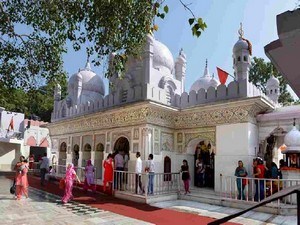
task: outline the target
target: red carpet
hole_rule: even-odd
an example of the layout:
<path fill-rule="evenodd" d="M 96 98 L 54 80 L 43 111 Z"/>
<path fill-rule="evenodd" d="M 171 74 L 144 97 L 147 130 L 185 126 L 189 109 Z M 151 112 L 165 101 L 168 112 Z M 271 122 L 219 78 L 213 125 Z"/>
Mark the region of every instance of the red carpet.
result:
<path fill-rule="evenodd" d="M 189 213 L 181 212 L 169 209 L 163 209 L 144 204 L 115 198 L 111 196 L 99 194 L 87 193 L 82 190 L 74 188 L 73 192 L 75 201 L 95 207 L 129 217 L 141 220 L 159 225 L 181 225 L 185 224 L 192 225 L 203 225 L 214 220 L 215 219 L 211 218 Z M 50 183 L 45 187 L 41 187 L 39 178 L 30 176 L 28 177 L 30 186 L 61 196 L 63 195 L 63 190 L 58 189 L 58 183 Z M 234 224 L 238 224 L 236 223 L 227 223 L 225 224 Z"/>

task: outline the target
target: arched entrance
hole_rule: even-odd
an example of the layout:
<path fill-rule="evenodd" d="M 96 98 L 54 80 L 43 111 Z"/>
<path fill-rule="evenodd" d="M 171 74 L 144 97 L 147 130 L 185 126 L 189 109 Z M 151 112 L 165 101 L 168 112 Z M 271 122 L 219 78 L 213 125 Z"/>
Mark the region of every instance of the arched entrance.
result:
<path fill-rule="evenodd" d="M 201 141 L 196 145 L 194 157 L 194 185 L 198 187 L 203 187 L 214 188 L 214 167 L 215 169 L 214 161 L 215 153 L 212 146 L 211 142 L 206 140 L 202 140 L 204 141 Z"/>
<path fill-rule="evenodd" d="M 97 179 L 101 179 L 102 178 L 102 174 L 103 168 L 102 164 L 104 157 L 104 145 L 102 143 L 98 143 L 96 147 L 94 165 L 96 168 L 96 177 Z"/>
<path fill-rule="evenodd" d="M 89 144 L 85 144 L 82 156 L 82 167 L 85 167 L 87 162 L 87 160 L 91 159 L 91 145 Z"/>
<path fill-rule="evenodd" d="M 124 154 L 129 154 L 130 149 L 129 145 L 130 147 L 128 139 L 125 137 L 120 137 L 120 139 L 119 137 L 115 143 L 114 148 L 114 154 L 116 154 L 120 151 L 124 151 Z"/>
<path fill-rule="evenodd" d="M 60 174 L 65 174 L 66 169 L 65 165 L 66 167 L 67 151 L 67 144 L 64 142 L 62 142 L 60 146 L 59 152 L 58 167 L 56 171 Z"/>
<path fill-rule="evenodd" d="M 171 162 L 171 158 L 167 156 L 165 156 L 164 161 L 164 173 L 168 173 L 164 175 L 164 181 L 171 181 Z M 168 174 L 169 172 L 170 174 Z"/>
<path fill-rule="evenodd" d="M 64 142 L 62 142 L 60 146 L 59 153 L 59 157 L 58 164 L 61 165 L 65 166 L 66 165 L 67 153 L 67 144 Z"/>
<path fill-rule="evenodd" d="M 75 144 L 73 148 L 72 155 L 72 161 L 74 165 L 75 166 L 77 167 L 78 166 L 79 154 L 79 145 Z"/>

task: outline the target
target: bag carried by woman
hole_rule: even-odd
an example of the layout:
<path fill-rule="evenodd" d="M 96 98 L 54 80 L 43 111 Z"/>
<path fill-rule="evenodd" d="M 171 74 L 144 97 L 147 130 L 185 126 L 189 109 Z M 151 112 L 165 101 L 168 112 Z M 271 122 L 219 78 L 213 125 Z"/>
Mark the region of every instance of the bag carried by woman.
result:
<path fill-rule="evenodd" d="M 15 194 L 16 189 L 15 180 L 15 178 L 13 184 L 10 188 L 10 192 L 11 194 Z"/>

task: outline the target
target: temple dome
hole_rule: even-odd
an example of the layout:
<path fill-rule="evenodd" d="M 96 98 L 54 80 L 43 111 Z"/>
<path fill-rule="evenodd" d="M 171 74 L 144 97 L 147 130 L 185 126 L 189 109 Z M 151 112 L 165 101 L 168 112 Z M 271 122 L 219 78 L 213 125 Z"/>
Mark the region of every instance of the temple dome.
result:
<path fill-rule="evenodd" d="M 79 82 L 77 81 L 81 81 L 82 85 L 82 90 L 98 93 L 104 96 L 105 92 L 105 88 L 104 83 L 101 77 L 99 76 L 91 70 L 90 64 L 88 61 L 84 69 L 79 70 L 78 73 L 73 74 L 70 78 L 69 81 L 69 87 L 75 87 L 73 86 Z"/>
<path fill-rule="evenodd" d="M 269 87 L 274 86 L 279 87 L 280 83 L 278 79 L 272 75 L 268 80 L 266 84 L 266 87 Z"/>
<path fill-rule="evenodd" d="M 300 153 L 300 131 L 296 128 L 295 123 L 292 129 L 292 130 L 287 133 L 284 139 L 284 142 L 287 147 L 282 153 L 291 153 L 295 152 L 296 153 Z"/>
<path fill-rule="evenodd" d="M 220 83 L 216 78 L 215 80 L 214 75 L 210 81 L 210 86 L 215 87 L 213 88 L 217 88 L 220 84 Z"/>
<path fill-rule="evenodd" d="M 234 53 L 242 50 L 249 50 L 249 47 L 247 41 L 241 37 L 239 37 L 239 39 L 235 44 L 233 48 L 233 51 Z"/>
<path fill-rule="evenodd" d="M 209 70 L 207 65 L 207 61 L 206 59 L 206 64 L 204 72 L 202 77 L 195 81 L 191 87 L 190 91 L 194 90 L 195 91 L 197 92 L 202 88 L 206 90 L 211 86 L 214 86 L 214 81 L 212 81 L 212 77 L 209 72 Z"/>
<path fill-rule="evenodd" d="M 153 47 L 153 67 L 158 69 L 162 69 L 167 68 L 171 74 L 174 68 L 174 61 L 172 53 L 170 51 L 167 46 L 157 40 L 156 41 L 153 37 L 149 37 L 149 35 L 147 35 L 147 41 L 152 43 Z"/>

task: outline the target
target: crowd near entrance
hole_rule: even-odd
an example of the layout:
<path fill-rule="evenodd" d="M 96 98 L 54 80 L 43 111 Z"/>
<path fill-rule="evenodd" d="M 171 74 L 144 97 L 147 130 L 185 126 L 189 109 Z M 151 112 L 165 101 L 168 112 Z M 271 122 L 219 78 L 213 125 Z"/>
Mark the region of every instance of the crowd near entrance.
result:
<path fill-rule="evenodd" d="M 197 187 L 201 187 L 214 188 L 214 157 L 215 155 L 212 149 L 212 144 L 208 141 L 200 141 L 197 145 L 195 150 L 194 159 L 195 164 L 194 165 L 194 185 Z"/>

